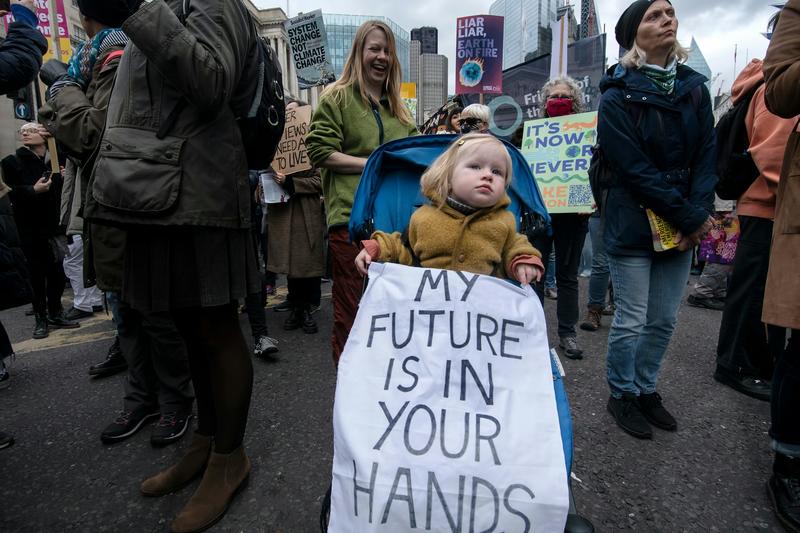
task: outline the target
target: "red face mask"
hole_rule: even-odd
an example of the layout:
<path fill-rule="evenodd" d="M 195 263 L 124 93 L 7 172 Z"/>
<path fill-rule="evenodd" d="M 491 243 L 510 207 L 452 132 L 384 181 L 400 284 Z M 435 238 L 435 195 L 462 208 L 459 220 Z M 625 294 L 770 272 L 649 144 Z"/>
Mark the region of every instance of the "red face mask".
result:
<path fill-rule="evenodd" d="M 567 98 L 554 98 L 546 100 L 546 113 L 548 117 L 557 117 L 572 114 L 573 110 L 573 103 L 571 99 Z"/>

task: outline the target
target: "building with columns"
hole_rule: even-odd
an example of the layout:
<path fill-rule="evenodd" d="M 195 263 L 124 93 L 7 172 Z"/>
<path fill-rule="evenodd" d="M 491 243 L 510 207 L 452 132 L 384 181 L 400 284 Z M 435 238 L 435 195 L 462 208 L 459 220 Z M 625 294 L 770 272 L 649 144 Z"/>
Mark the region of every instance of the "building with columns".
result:
<path fill-rule="evenodd" d="M 284 23 L 288 18 L 282 8 L 259 9 L 252 0 L 242 0 L 253 15 L 257 25 L 259 34 L 266 38 L 278 56 L 282 71 L 284 91 L 286 95 L 303 101 L 315 107 L 318 101 L 323 87 L 317 87 L 313 89 L 299 89 L 288 36 Z"/>

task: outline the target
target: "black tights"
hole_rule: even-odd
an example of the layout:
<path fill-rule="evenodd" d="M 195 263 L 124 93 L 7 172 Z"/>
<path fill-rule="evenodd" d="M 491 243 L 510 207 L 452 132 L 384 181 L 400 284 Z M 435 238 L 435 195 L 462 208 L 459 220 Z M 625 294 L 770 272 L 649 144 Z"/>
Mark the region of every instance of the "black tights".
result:
<path fill-rule="evenodd" d="M 252 390 L 253 376 L 252 362 L 239 325 L 236 305 L 232 304 L 218 307 L 182 309 L 173 313 L 173 319 L 187 345 L 190 370 L 196 398 L 198 415 L 198 433 L 215 438 L 214 451 L 218 453 L 230 453 L 239 447 L 242 443 L 246 426 Z"/>

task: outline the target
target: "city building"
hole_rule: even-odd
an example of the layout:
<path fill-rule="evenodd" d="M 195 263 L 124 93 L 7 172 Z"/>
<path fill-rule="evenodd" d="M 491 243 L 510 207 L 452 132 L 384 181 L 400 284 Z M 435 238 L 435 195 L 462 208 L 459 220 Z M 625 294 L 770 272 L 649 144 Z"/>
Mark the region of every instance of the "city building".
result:
<path fill-rule="evenodd" d="M 288 19 L 282 8 L 259 9 L 252 0 L 243 0 L 255 19 L 259 34 L 267 40 L 276 52 L 281 66 L 283 87 L 286 95 L 303 101 L 313 106 L 317 105 L 322 88 L 318 87 L 311 89 L 300 90 L 298 86 L 297 77 L 288 36 L 284 23 Z"/>
<path fill-rule="evenodd" d="M 323 18 L 327 35 L 328 47 L 335 74 L 338 78 L 341 74 L 344 64 L 352 46 L 356 31 L 361 24 L 370 20 L 379 20 L 387 24 L 394 34 L 397 48 L 397 54 L 400 62 L 402 73 L 402 81 L 410 83 L 410 67 L 409 63 L 410 43 L 410 33 L 388 18 L 381 16 L 371 16 L 336 14 L 323 14 Z"/>
<path fill-rule="evenodd" d="M 446 102 L 448 94 L 448 60 L 446 56 L 438 54 L 424 54 L 419 55 L 419 82 L 417 86 L 418 103 L 417 108 L 417 122 L 421 125 Z"/>
<path fill-rule="evenodd" d="M 601 34 L 601 29 L 596 6 L 595 0 L 581 0 L 581 19 L 579 31 L 579 38 L 581 39 L 595 36 Z"/>
<path fill-rule="evenodd" d="M 438 54 L 438 29 L 434 27 L 422 27 L 420 28 L 415 28 L 411 30 L 411 41 L 417 41 L 421 43 L 421 53 L 428 54 Z"/>
<path fill-rule="evenodd" d="M 579 33 L 579 26 L 574 11 L 573 6 L 569 4 L 565 4 L 557 9 L 556 20 L 560 20 L 563 17 L 567 17 L 567 31 L 568 43 L 571 44 L 580 38 Z"/>
<path fill-rule="evenodd" d="M 504 17 L 503 61 L 503 70 L 512 67 L 528 59 L 551 53 L 552 33 L 549 24 L 557 19 L 557 9 L 565 3 L 561 0 L 497 0 L 489 7 L 489 14 Z"/>
<path fill-rule="evenodd" d="M 0 158 L 13 153 L 20 145 L 19 138 L 17 133 L 19 128 L 26 121 L 18 120 L 14 117 L 13 101 L 6 97 L 0 96 Z M 77 0 L 59 0 L 63 2 L 70 42 L 73 48 L 87 38 L 79 19 Z M 0 25 L 0 38 L 4 38 L 6 33 L 5 25 Z"/>
<path fill-rule="evenodd" d="M 689 55 L 686 65 L 690 67 L 697 72 L 705 76 L 709 80 L 705 85 L 711 90 L 712 71 L 710 67 L 694 37 L 692 37 Z"/>

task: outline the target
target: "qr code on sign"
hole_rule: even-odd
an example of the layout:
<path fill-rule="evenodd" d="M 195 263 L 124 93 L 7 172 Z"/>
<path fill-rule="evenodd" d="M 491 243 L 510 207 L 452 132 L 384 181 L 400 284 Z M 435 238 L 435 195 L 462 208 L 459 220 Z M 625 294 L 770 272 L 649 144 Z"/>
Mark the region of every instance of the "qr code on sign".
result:
<path fill-rule="evenodd" d="M 569 186 L 568 191 L 568 205 L 572 206 L 579 205 L 591 205 L 593 198 L 590 185 L 586 184 L 574 184 Z"/>

